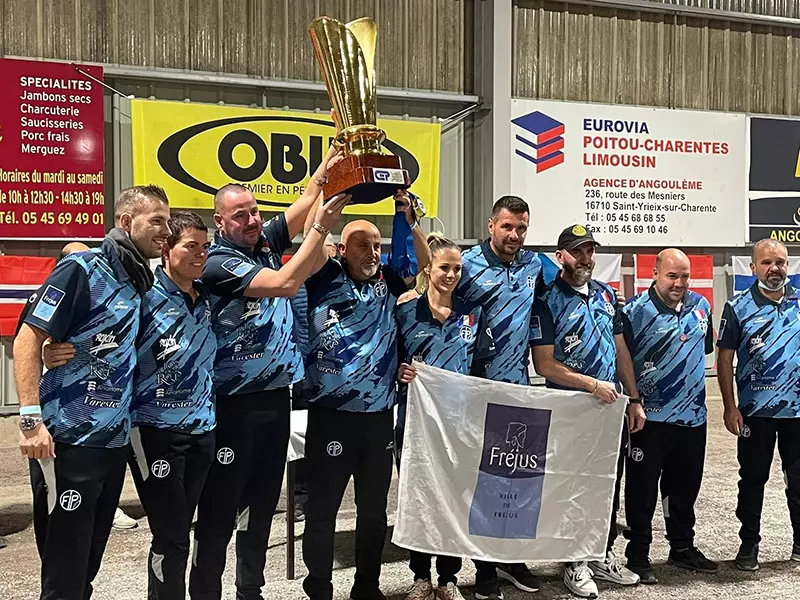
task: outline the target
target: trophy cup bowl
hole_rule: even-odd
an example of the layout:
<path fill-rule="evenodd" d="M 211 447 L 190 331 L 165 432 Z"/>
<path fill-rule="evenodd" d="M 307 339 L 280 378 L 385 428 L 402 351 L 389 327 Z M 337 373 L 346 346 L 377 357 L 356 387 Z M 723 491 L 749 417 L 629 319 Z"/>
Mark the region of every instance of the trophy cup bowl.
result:
<path fill-rule="evenodd" d="M 334 111 L 334 119 L 338 132 L 333 145 L 343 152 L 344 158 L 327 170 L 327 183 L 322 186 L 325 201 L 339 193 L 351 194 L 353 203 L 370 204 L 391 196 L 399 189 L 408 188 L 411 183 L 408 173 L 402 166 L 400 157 L 382 153 L 381 146 L 386 134 L 376 125 L 376 84 L 374 64 L 376 43 L 376 25 L 371 18 L 361 18 L 346 24 L 332 18 L 323 16 L 314 20 L 308 29 L 315 51 L 316 58 Z"/>

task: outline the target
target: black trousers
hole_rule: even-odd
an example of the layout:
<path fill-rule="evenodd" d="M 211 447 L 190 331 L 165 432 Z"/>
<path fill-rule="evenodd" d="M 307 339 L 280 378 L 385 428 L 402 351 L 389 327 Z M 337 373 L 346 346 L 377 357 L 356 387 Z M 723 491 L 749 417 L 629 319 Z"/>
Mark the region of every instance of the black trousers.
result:
<path fill-rule="evenodd" d="M 217 419 L 215 456 L 200 498 L 197 521 L 194 532 L 194 552 L 189 585 L 190 597 L 194 600 L 219 600 L 222 596 L 222 576 L 225 567 L 227 546 L 236 527 L 236 600 L 261 600 L 267 549 L 272 520 L 281 491 L 286 461 L 290 422 L 290 401 L 288 387 L 274 390 L 235 396 L 216 396 Z"/>
<path fill-rule="evenodd" d="M 764 494 L 764 487 L 769 478 L 776 440 L 781 461 L 791 522 L 793 530 L 795 544 L 800 544 L 800 419 L 744 417 L 745 430 L 738 440 L 739 482 L 738 500 L 736 514 L 741 523 L 739 534 L 743 544 L 756 544 L 760 542 L 760 525 Z"/>
<path fill-rule="evenodd" d="M 387 528 L 387 499 L 392 473 L 393 441 L 392 410 L 375 413 L 356 413 L 311 406 L 309 410 L 305 450 L 308 463 L 308 498 L 306 506 L 306 522 L 303 540 L 303 557 L 309 573 L 302 586 L 312 600 L 331 600 L 333 596 L 332 573 L 336 516 L 351 475 L 354 479 L 357 512 L 355 550 L 356 571 L 354 584 L 350 594 L 351 600 L 372 600 L 384 598 L 379 589 L 381 559 Z"/>
<path fill-rule="evenodd" d="M 194 435 L 146 426 L 132 429 L 130 466 L 139 497 L 147 515 L 152 537 L 148 561 L 148 600 L 186 600 L 185 578 L 190 546 L 190 531 L 193 516 L 214 455 L 214 431 Z"/>
<path fill-rule="evenodd" d="M 99 570 L 123 484 L 128 448 L 103 449 L 68 445 L 56 442 L 55 447 L 55 458 L 31 462 L 32 482 L 34 497 L 34 523 L 42 563 L 40 600 L 88 600 L 92 593 L 92 583 Z"/>
<path fill-rule="evenodd" d="M 436 555 L 436 567 L 438 578 L 438 585 L 443 587 L 450 583 L 457 583 L 457 575 L 462 566 L 462 558 L 444 555 Z M 428 580 L 432 579 L 431 566 L 433 555 L 417 551 L 410 550 L 409 566 L 414 576 L 414 580 Z M 404 434 L 404 427 L 398 426 L 395 430 L 395 444 L 397 468 L 399 473 Z"/>
<path fill-rule="evenodd" d="M 652 523 L 659 491 L 659 480 L 666 528 L 666 536 L 672 549 L 680 550 L 694 546 L 695 504 L 701 487 L 704 465 L 707 431 L 706 423 L 696 427 L 690 427 L 667 423 L 647 421 L 642 431 L 631 434 L 630 451 L 627 458 L 627 473 L 625 499 L 627 523 L 630 529 L 626 554 L 628 558 L 648 558 L 652 537 Z"/>

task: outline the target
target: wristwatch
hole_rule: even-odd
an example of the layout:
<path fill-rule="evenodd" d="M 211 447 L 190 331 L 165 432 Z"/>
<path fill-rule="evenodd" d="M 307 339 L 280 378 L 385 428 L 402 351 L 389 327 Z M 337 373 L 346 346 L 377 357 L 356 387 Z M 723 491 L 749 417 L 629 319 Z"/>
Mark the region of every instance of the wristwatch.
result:
<path fill-rule="evenodd" d="M 31 431 L 35 429 L 38 425 L 42 423 L 42 419 L 40 415 L 24 415 L 19 417 L 19 428 L 21 432 Z"/>
<path fill-rule="evenodd" d="M 642 400 L 641 397 L 634 397 L 636 398 L 630 397 L 629 400 L 629 404 L 642 404 Z"/>

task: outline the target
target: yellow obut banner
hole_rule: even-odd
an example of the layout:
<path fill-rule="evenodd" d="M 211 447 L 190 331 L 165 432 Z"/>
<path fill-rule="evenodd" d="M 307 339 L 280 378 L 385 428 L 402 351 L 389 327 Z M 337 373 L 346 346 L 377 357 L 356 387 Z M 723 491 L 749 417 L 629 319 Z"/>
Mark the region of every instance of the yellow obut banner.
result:
<path fill-rule="evenodd" d="M 148 100 L 133 100 L 132 105 L 134 180 L 136 184 L 157 184 L 164 188 L 173 207 L 200 209 L 212 209 L 215 190 L 230 182 L 242 183 L 250 189 L 264 210 L 283 210 L 301 195 L 310 176 L 321 162 L 335 131 L 333 123 L 327 115 Z M 413 183 L 410 189 L 422 199 L 430 216 L 437 216 L 441 127 L 437 124 L 383 119 L 376 124 L 388 134 L 382 146 L 386 152 L 399 156 Z M 389 215 L 396 212 L 392 200 L 388 199 L 374 204 L 349 207 L 345 212 L 366 215 Z"/>

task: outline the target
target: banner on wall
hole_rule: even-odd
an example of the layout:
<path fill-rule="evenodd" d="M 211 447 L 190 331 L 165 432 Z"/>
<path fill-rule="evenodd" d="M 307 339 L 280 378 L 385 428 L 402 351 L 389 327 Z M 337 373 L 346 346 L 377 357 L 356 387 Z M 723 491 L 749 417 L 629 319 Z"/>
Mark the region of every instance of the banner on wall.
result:
<path fill-rule="evenodd" d="M 44 282 L 55 266 L 55 258 L 28 256 L 6 256 L 0 256 L 0 336 L 15 336 L 20 315 L 26 303 Z"/>
<path fill-rule="evenodd" d="M 713 278 L 713 257 L 709 255 L 689 255 L 691 272 L 690 289 L 695 292 L 704 296 L 714 309 Z M 635 254 L 636 292 L 637 294 L 649 288 L 653 281 L 653 271 L 657 255 L 647 254 Z"/>
<path fill-rule="evenodd" d="M 242 183 L 251 190 L 263 210 L 281 211 L 293 203 L 302 193 L 308 180 L 322 160 L 335 131 L 332 120 L 326 115 L 165 101 L 133 100 L 132 105 L 134 180 L 136 184 L 155 183 L 166 189 L 172 207 L 195 209 L 212 209 L 214 191 L 230 182 Z M 388 134 L 383 149 L 400 157 L 413 182 L 411 190 L 422 199 L 430 216 L 437 216 L 441 128 L 439 124 L 383 119 L 376 123 Z M 392 215 L 396 211 L 390 198 L 375 204 L 349 207 L 345 213 L 369 215 Z"/>
<path fill-rule="evenodd" d="M 104 235 L 104 125 L 103 88 L 67 63 L 4 59 L 0 60 L 0 155 L 0 239 L 102 239 Z M 81 70 L 100 80 L 104 77 L 102 67 L 79 65 Z"/>
<path fill-rule="evenodd" d="M 566 561 L 602 558 L 605 554 L 616 474 L 616 467 L 626 402 L 603 405 L 589 394 L 495 382 L 466 376 L 416 363 L 418 375 L 409 386 L 409 401 L 401 459 L 397 518 L 392 541 L 398 546 L 422 552 L 501 562 Z"/>
<path fill-rule="evenodd" d="M 606 244 L 616 246 L 736 246 L 744 244 L 746 224 L 746 118 L 742 114 L 512 99 L 512 148 L 508 149 L 511 166 L 511 192 L 528 199 L 537 218 L 531 221 L 527 243 L 554 245 L 564 223 L 584 223 Z"/>
<path fill-rule="evenodd" d="M 749 210 L 749 242 L 755 242 L 765 237 L 792 244 L 800 243 L 800 120 L 750 117 L 750 137 Z"/>
<path fill-rule="evenodd" d="M 734 278 L 734 292 L 737 293 L 746 290 L 757 280 L 750 267 L 751 257 L 747 256 L 735 256 L 731 258 Z M 790 283 L 795 289 L 800 289 L 800 262 L 790 257 L 788 269 L 788 275 Z"/>
<path fill-rule="evenodd" d="M 593 275 L 594 279 L 607 283 L 615 289 L 620 290 L 622 254 L 603 254 L 595 253 L 595 267 Z M 558 261 L 553 252 L 539 252 L 538 255 L 542 263 L 542 271 L 545 283 L 550 283 L 555 277 L 560 268 Z"/>

